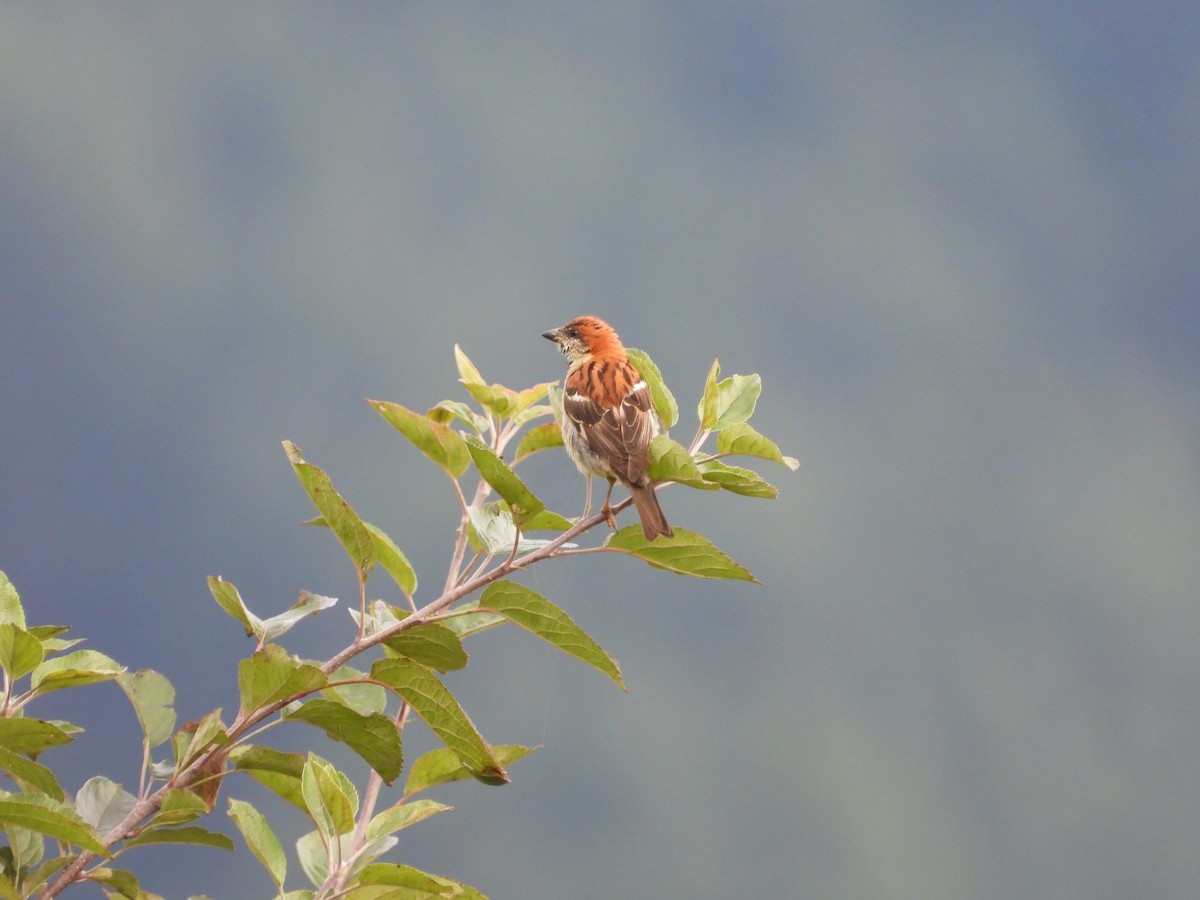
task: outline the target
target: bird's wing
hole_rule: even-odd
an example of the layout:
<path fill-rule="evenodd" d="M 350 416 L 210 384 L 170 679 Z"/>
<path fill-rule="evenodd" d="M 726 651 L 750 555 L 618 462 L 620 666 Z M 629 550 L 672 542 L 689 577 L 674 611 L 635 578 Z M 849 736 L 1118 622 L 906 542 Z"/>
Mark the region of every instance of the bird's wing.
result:
<path fill-rule="evenodd" d="M 649 393 L 644 384 L 638 384 L 618 405 L 608 408 L 570 388 L 565 393 L 563 406 L 564 414 L 579 424 L 592 452 L 604 459 L 623 480 L 633 483 L 641 483 L 645 473 L 647 447 L 658 430 L 651 411 Z"/>
<path fill-rule="evenodd" d="M 648 446 L 658 431 L 657 421 L 651 407 L 650 393 L 645 383 L 640 380 L 625 398 L 617 411 L 621 432 L 621 442 L 625 450 L 626 465 L 622 468 L 631 484 L 640 484 L 645 476 Z"/>
<path fill-rule="evenodd" d="M 563 412 L 567 417 L 585 427 L 593 425 L 599 421 L 606 414 L 606 409 L 598 402 L 581 393 L 576 386 L 568 384 L 563 397 Z"/>

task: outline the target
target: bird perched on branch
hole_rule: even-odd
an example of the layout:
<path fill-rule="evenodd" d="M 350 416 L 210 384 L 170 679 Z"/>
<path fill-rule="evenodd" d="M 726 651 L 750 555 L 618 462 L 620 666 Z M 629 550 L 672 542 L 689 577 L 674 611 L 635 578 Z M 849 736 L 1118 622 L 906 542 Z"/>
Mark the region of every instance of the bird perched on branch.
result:
<path fill-rule="evenodd" d="M 630 490 L 646 539 L 653 540 L 660 535 L 674 536 L 658 502 L 654 485 L 647 473 L 648 445 L 660 429 L 647 385 L 629 359 L 616 333 L 607 323 L 594 316 L 580 316 L 561 327 L 541 335 L 557 344 L 569 363 L 564 386 L 562 432 L 568 454 L 587 480 L 584 518 L 590 513 L 592 476 L 607 478 L 609 485 L 602 511 L 610 527 L 617 528 L 610 501 L 614 485 L 618 480 Z"/>

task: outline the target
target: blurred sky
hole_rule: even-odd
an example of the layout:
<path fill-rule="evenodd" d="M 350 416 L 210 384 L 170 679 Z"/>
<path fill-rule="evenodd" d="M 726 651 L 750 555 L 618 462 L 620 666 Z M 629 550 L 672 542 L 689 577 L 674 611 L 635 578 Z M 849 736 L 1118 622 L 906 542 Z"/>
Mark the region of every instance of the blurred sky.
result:
<path fill-rule="evenodd" d="M 387 529 L 418 567 L 426 600 L 443 578 L 455 516 L 447 484 L 361 400 L 373 396 L 421 409 L 459 393 L 451 348 L 460 342 L 487 378 L 518 387 L 561 377 L 562 363 L 539 333 L 585 311 L 602 315 L 654 358 L 681 402 L 685 439 L 708 365 L 764 376 L 756 425 L 804 465 L 763 471 L 782 491 L 777 503 L 671 489 L 662 498 L 671 522 L 700 530 L 759 576 L 764 586 L 682 580 L 619 557 L 550 564 L 528 575 L 621 660 L 630 692 L 521 635 L 491 633 L 473 643 L 474 665 L 450 681 L 492 741 L 544 745 L 502 790 L 462 784 L 435 796 L 457 809 L 408 831 L 393 858 L 473 883 L 493 897 L 1185 898 L 1200 884 L 1200 361 L 1200 180 L 1200 8 L 1193 3 L 967 3 L 251 4 L 0 4 L 0 558 L 34 623 L 61 622 L 131 668 L 154 667 L 177 684 L 182 719 L 236 706 L 235 662 L 253 648 L 207 595 L 205 576 L 226 576 L 261 615 L 283 610 L 303 588 L 353 601 L 353 573 L 328 534 L 295 524 L 312 515 L 278 442 L 293 439 L 365 517 Z M 68 791 L 96 772 L 134 786 L 140 754 L 135 722 L 116 686 L 100 685 L 32 711 L 77 720 L 90 731 L 55 756 Z M 147 889 L 170 896 L 269 897 L 271 884 L 248 853 L 148 849 L 127 858 Z M 562 454 L 543 454 L 524 474 L 554 509 L 578 511 L 583 483 Z M 350 621 L 337 609 L 288 636 L 292 651 L 325 658 L 348 641 Z M 270 739 L 297 748 L 311 735 L 276 729 Z"/>

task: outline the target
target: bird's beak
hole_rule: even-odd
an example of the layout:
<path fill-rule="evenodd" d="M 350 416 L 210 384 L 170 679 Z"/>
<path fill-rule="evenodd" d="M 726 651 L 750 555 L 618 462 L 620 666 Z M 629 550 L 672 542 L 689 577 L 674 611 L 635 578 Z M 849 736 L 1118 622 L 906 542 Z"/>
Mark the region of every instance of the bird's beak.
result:
<path fill-rule="evenodd" d="M 543 337 L 556 343 L 559 342 L 561 335 L 561 329 L 553 329 L 542 334 Z"/>

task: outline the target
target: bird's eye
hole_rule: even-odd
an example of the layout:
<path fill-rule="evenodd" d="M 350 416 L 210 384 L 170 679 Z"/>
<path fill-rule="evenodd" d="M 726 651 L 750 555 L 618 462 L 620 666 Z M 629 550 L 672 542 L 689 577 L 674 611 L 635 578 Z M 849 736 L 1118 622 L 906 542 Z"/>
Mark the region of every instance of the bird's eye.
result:
<path fill-rule="evenodd" d="M 579 336 L 579 330 L 574 327 L 568 327 L 566 331 L 567 336 L 574 338 Z"/>

